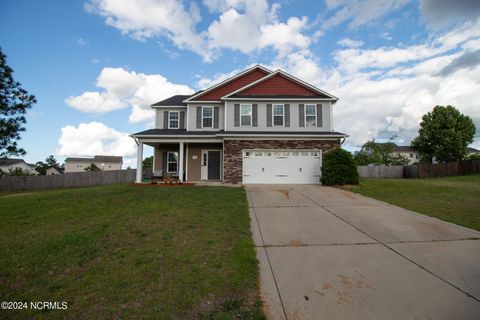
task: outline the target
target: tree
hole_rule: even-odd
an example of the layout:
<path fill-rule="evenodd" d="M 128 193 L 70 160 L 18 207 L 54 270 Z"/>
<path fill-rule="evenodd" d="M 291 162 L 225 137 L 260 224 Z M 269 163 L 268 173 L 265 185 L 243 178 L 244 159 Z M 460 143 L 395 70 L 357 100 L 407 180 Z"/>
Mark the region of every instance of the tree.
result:
<path fill-rule="evenodd" d="M 93 163 L 91 163 L 90 166 L 86 167 L 84 170 L 88 172 L 102 171 L 101 170 L 101 169 Z"/>
<path fill-rule="evenodd" d="M 57 161 L 53 155 L 49 155 L 51 156 L 48 156 L 45 160 L 46 165 L 49 167 L 57 166 L 59 165 Z"/>
<path fill-rule="evenodd" d="M 142 167 L 153 167 L 153 156 L 152 156 L 145 158 L 142 162 Z"/>
<path fill-rule="evenodd" d="M 321 183 L 324 185 L 332 185 L 355 184 L 359 184 L 359 176 L 357 171 L 357 167 L 350 152 L 347 151 L 340 148 L 335 148 L 327 153 L 323 159 L 322 172 Z"/>
<path fill-rule="evenodd" d="M 35 163 L 35 169 L 39 174 L 40 175 L 46 175 L 46 171 L 48 167 L 44 162 L 40 161 L 39 161 Z"/>
<path fill-rule="evenodd" d="M 373 139 L 365 143 L 362 147 L 360 151 L 355 152 L 354 157 L 355 163 L 358 165 L 367 165 L 371 164 L 384 165 L 406 165 L 409 163 L 409 159 L 403 155 L 394 153 L 395 146 L 394 139 L 397 137 L 395 136 L 390 137 L 388 142 L 384 143 L 378 143 Z"/>
<path fill-rule="evenodd" d="M 26 130 L 24 126 L 26 122 L 25 114 L 37 101 L 34 95 L 28 94 L 28 92 L 22 88 L 20 83 L 15 81 L 13 77 L 13 70 L 6 64 L 6 58 L 0 47 L 0 157 L 5 157 L 9 155 L 23 155 L 27 152 L 23 149 L 19 147 L 16 141 L 20 139 L 20 133 Z"/>
<path fill-rule="evenodd" d="M 423 116 L 421 122 L 418 136 L 412 141 L 411 146 L 417 150 L 425 161 L 431 163 L 434 158 L 439 162 L 448 162 L 460 160 L 466 156 L 467 152 L 467 147 L 473 140 L 476 130 L 475 126 L 471 118 L 462 114 L 453 106 L 449 105 L 445 107 L 436 105 L 434 109 Z"/>

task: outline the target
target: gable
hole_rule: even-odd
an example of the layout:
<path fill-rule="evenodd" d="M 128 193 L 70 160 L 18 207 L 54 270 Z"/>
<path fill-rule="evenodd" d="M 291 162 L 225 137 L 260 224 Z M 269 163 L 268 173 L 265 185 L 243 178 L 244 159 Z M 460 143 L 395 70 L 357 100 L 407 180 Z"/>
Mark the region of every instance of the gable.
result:
<path fill-rule="evenodd" d="M 268 73 L 260 68 L 256 68 L 249 72 L 212 90 L 191 100 L 194 101 L 218 101 L 222 97 L 228 94 L 260 79 L 266 76 Z"/>
<path fill-rule="evenodd" d="M 326 95 L 317 92 L 286 77 L 281 74 L 276 74 L 270 78 L 260 82 L 235 94 L 233 97 L 266 97 L 273 96 L 298 97 L 331 98 Z"/>

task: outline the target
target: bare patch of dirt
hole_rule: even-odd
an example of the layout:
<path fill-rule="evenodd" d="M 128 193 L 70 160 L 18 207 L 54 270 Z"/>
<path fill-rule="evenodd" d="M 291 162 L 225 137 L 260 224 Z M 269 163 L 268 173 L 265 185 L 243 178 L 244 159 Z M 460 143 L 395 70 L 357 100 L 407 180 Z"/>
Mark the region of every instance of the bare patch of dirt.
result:
<path fill-rule="evenodd" d="M 289 199 L 289 195 L 290 191 L 289 190 L 279 189 L 280 190 L 276 190 L 281 193 L 288 199 Z"/>
<path fill-rule="evenodd" d="M 301 246 L 305 244 L 302 241 L 293 239 L 294 240 L 292 240 L 288 243 L 293 246 Z"/>

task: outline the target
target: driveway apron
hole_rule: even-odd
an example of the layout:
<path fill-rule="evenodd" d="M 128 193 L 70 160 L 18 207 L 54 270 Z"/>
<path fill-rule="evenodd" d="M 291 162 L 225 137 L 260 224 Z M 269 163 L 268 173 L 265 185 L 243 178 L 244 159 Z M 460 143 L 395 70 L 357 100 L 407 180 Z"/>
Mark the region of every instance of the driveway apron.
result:
<path fill-rule="evenodd" d="M 253 235 L 260 267 L 260 289 L 266 315 L 271 319 L 480 319 L 480 232 L 445 222 L 382 202 L 343 190 L 315 185 L 280 186 L 276 185 L 250 185 L 246 187 Z"/>

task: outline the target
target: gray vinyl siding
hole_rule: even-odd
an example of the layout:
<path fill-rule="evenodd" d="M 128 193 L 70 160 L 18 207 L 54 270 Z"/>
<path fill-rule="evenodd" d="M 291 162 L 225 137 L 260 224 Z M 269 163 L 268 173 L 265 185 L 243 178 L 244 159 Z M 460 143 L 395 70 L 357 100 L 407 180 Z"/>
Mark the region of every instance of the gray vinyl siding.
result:
<path fill-rule="evenodd" d="M 224 108 L 222 104 L 217 104 L 197 103 L 195 104 L 188 104 L 188 119 L 186 117 L 186 124 L 188 120 L 188 129 L 188 131 L 215 131 L 224 130 Z M 212 128 L 197 128 L 196 122 L 197 116 L 197 106 L 206 106 L 219 107 L 218 114 L 218 122 L 219 128 L 210 127 Z M 232 122 L 233 120 L 233 104 L 232 106 Z M 215 119 L 214 122 L 215 124 Z"/>
<path fill-rule="evenodd" d="M 167 127 L 165 128 L 164 125 L 165 122 L 164 117 L 164 112 L 167 111 L 176 111 L 185 112 L 185 124 L 186 126 L 186 122 L 187 114 L 186 115 L 187 108 L 180 108 L 165 107 L 161 108 L 155 108 L 155 127 L 156 129 L 168 129 L 168 120 L 166 123 L 167 123 Z"/>
<path fill-rule="evenodd" d="M 249 131 L 247 130 L 256 131 L 332 131 L 330 120 L 330 113 L 332 109 L 331 102 L 329 101 L 287 101 L 283 102 L 263 101 L 226 101 L 227 115 L 227 131 Z M 234 103 L 258 104 L 258 127 L 246 126 L 234 127 Z M 299 104 L 322 104 L 322 121 L 323 126 L 319 127 L 300 127 L 299 114 Z M 290 106 L 289 110 L 290 120 L 289 127 L 274 126 L 268 127 L 267 124 L 267 104 L 289 104 Z"/>

